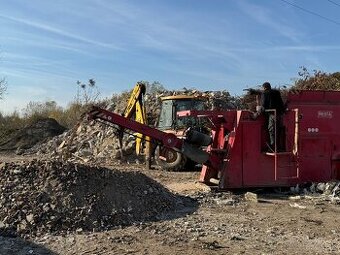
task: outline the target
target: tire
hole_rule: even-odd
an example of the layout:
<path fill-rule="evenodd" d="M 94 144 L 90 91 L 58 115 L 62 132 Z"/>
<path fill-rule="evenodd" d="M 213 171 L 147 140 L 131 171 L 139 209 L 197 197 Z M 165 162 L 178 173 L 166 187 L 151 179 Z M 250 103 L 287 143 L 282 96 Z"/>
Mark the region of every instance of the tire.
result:
<path fill-rule="evenodd" d="M 160 158 L 160 153 L 161 147 L 157 146 L 155 150 L 155 158 L 156 164 L 166 171 L 174 171 L 172 172 L 184 170 L 185 167 L 188 161 L 188 159 L 182 154 L 173 150 L 165 148 L 161 149 L 165 150 L 165 155 L 161 155 L 166 159 L 164 160 Z"/>

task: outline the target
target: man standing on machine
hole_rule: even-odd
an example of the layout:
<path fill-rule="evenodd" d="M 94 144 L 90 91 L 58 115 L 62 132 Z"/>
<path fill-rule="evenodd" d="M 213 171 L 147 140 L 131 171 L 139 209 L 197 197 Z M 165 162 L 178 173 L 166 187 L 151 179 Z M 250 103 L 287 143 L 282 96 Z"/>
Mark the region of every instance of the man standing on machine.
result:
<path fill-rule="evenodd" d="M 284 112 L 284 104 L 281 95 L 280 90 L 272 89 L 269 82 L 265 82 L 262 86 L 262 91 L 260 101 L 260 106 L 258 110 L 254 115 L 255 118 L 263 113 L 266 118 L 267 125 L 269 136 L 269 142 L 268 146 L 270 151 L 274 152 L 275 146 L 275 141 L 278 141 L 279 141 L 280 134 L 282 126 L 282 115 Z M 280 143 L 278 142 L 277 147 L 280 150 Z M 275 133 L 277 134 L 275 138 Z M 276 128 L 276 132 L 275 131 Z"/>

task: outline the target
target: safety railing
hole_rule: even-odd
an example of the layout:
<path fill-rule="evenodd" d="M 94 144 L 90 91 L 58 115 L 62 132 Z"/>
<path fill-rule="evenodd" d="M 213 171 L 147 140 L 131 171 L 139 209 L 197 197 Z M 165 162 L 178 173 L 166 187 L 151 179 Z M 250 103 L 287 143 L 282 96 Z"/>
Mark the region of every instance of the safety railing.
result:
<path fill-rule="evenodd" d="M 274 174 L 275 180 L 278 180 L 278 157 L 277 134 L 278 130 L 277 123 L 277 113 L 276 109 L 267 109 L 269 110 L 265 110 L 265 112 L 274 114 L 274 152 L 272 153 L 267 154 L 269 155 L 273 155 L 274 157 Z M 296 157 L 298 153 L 298 149 L 299 129 L 299 113 L 298 109 L 294 109 L 291 111 L 295 111 L 295 115 L 294 120 L 295 118 L 294 127 L 294 142 L 292 152 L 292 154 Z M 299 168 L 297 165 L 296 172 L 296 176 L 292 176 L 291 178 L 299 178 Z"/>

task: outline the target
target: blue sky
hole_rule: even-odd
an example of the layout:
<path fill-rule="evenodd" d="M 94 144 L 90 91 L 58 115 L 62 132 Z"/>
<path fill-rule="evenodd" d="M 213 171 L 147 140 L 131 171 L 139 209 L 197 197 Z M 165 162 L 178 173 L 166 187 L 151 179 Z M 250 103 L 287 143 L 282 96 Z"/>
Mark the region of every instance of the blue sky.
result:
<path fill-rule="evenodd" d="M 244 88 L 269 81 L 275 86 L 291 84 L 292 78 L 296 77 L 300 66 L 331 72 L 339 71 L 340 47 L 340 0 L 284 0 L 110 0 L 0 0 L 0 77 L 5 77 L 9 85 L 4 101 L 0 101 L 0 112 L 5 113 L 23 109 L 29 101 L 55 100 L 59 105 L 65 106 L 75 97 L 77 89 L 76 80 L 86 81 L 90 78 L 94 78 L 103 97 L 131 89 L 138 80 L 160 81 L 167 89 L 196 88 L 200 90 L 227 90 L 233 95 L 241 95 Z M 313 15 L 287 3 L 292 3 L 321 16 Z"/>

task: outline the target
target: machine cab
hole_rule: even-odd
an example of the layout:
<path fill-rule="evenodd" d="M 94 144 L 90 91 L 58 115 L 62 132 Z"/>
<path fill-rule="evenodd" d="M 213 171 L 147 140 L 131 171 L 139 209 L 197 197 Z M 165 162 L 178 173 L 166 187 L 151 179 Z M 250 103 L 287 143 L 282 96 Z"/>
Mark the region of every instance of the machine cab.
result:
<path fill-rule="evenodd" d="M 158 123 L 157 128 L 163 131 L 175 132 L 175 133 L 186 130 L 189 127 L 197 127 L 201 125 L 200 120 L 197 118 L 190 116 L 179 118 L 177 118 L 177 112 L 181 111 L 190 110 L 204 110 L 207 108 L 205 103 L 207 98 L 202 97 L 183 95 L 178 96 L 169 96 L 161 98 L 162 101 L 161 110 Z"/>

